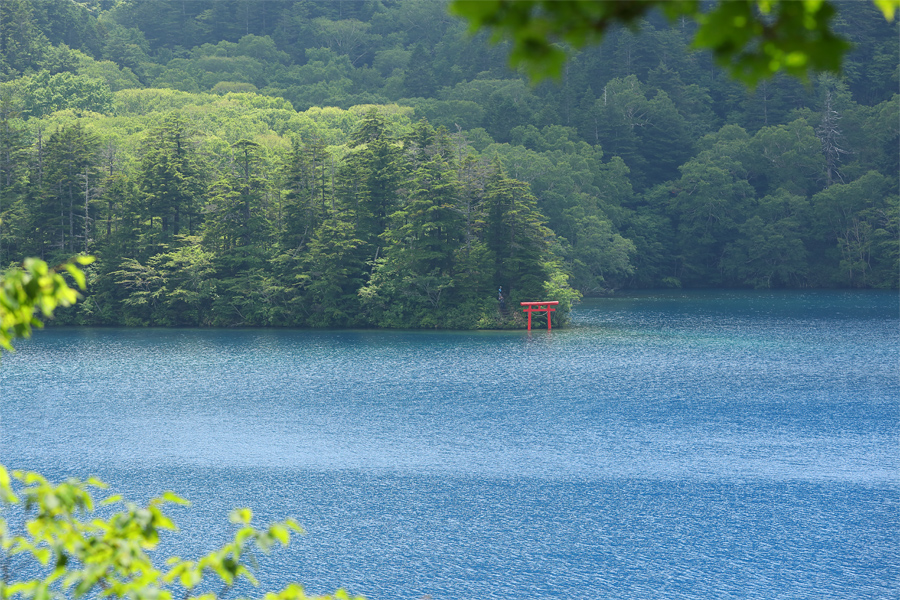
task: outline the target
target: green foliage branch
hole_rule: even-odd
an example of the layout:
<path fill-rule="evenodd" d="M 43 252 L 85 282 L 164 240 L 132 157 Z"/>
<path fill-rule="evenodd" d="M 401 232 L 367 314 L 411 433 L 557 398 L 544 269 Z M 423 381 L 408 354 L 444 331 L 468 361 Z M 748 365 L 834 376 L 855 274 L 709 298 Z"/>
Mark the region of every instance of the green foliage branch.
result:
<path fill-rule="evenodd" d="M 85 289 L 85 273 L 78 267 L 90 264 L 94 261 L 92 256 L 80 256 L 51 269 L 45 261 L 34 258 L 27 258 L 20 267 L 9 270 L 0 277 L 0 348 L 13 351 L 12 340 L 16 338 L 29 338 L 34 327 L 44 327 L 39 314 L 51 318 L 56 308 L 60 306 L 69 306 L 75 303 L 79 296 L 78 292 L 69 285 L 63 273 L 70 275 L 81 290 Z"/>
<path fill-rule="evenodd" d="M 223 593 L 241 580 L 258 585 L 253 573 L 254 549 L 267 553 L 276 546 L 288 546 L 292 534 L 303 531 L 292 518 L 261 528 L 252 525 L 252 511 L 246 508 L 232 510 L 228 518 L 237 528 L 231 541 L 196 560 L 186 560 L 174 555 L 161 564 L 152 556 L 163 532 L 178 530 L 164 510 L 167 505 L 189 505 L 187 501 L 169 491 L 141 506 L 127 502 L 116 494 L 96 503 L 92 490 L 106 489 L 107 485 L 93 477 L 84 481 L 71 478 L 61 484 L 53 484 L 38 473 L 8 470 L 0 464 L 0 560 L 3 566 L 0 581 L 0 599 L 49 600 L 62 597 L 129 598 L 135 600 L 172 600 L 177 594 L 187 600 L 214 600 L 218 594 L 201 591 L 213 585 L 222 585 Z M 308 598 L 301 586 L 293 584 L 279 591 L 265 594 L 265 600 L 304 600 Z M 23 534 L 14 535 L 4 514 L 18 509 L 24 517 Z M 9 571 L 12 559 L 30 575 L 21 580 L 13 580 Z M 343 589 L 332 596 L 318 596 L 320 600 L 331 598 L 349 600 L 349 595 Z M 100 514 L 112 508 L 118 509 L 106 518 Z"/>
<path fill-rule="evenodd" d="M 511 41 L 510 62 L 513 67 L 524 67 L 534 81 L 560 76 L 567 54 L 564 44 L 577 49 L 600 42 L 605 33 L 618 25 L 637 29 L 642 19 L 656 9 L 671 21 L 684 18 L 695 21 L 698 26 L 693 42 L 694 48 L 711 51 L 716 61 L 734 78 L 752 86 L 782 71 L 805 80 L 810 72 L 840 72 L 843 57 L 852 46 L 832 31 L 832 20 L 836 13 L 835 5 L 825 0 L 735 0 L 718 2 L 705 12 L 700 0 L 613 0 L 600 2 L 593 0 L 455 0 L 450 7 L 451 12 L 468 19 L 472 32 L 484 29 L 492 31 L 494 41 L 507 40 Z M 888 20 L 892 20 L 900 6 L 900 0 L 872 0 Z"/>

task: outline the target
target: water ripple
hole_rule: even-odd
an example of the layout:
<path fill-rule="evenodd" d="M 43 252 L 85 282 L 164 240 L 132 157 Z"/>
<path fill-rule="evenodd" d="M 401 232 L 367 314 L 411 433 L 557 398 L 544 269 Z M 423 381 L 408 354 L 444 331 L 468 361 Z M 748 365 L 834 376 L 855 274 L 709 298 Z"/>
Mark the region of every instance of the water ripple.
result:
<path fill-rule="evenodd" d="M 191 556 L 225 540 L 224 517 L 231 506 L 250 506 L 266 520 L 295 514 L 310 531 L 292 551 L 262 562 L 264 585 L 300 578 L 316 593 L 344 586 L 373 598 L 553 598 L 591 596 L 601 598 L 895 598 L 900 488 L 897 294 L 672 292 L 586 302 L 574 315 L 574 327 L 550 332 L 472 332 L 56 329 L 42 332 L 4 360 L 0 374 L 0 458 L 11 466 L 37 469 L 56 476 L 98 474 L 135 499 L 172 488 L 195 501 L 194 508 L 175 511 L 183 527 L 198 534 L 168 541 L 165 549 Z"/>

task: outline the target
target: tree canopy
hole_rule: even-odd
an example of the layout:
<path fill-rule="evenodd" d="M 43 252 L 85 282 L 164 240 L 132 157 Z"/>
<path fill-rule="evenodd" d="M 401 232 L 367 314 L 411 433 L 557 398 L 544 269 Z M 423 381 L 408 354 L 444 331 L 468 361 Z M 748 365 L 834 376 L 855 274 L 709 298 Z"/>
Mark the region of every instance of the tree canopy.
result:
<path fill-rule="evenodd" d="M 713 54 L 694 47 L 702 22 L 722 6 L 692 3 L 527 3 L 538 17 L 555 11 L 606 10 L 602 39 L 587 36 L 582 50 L 570 49 L 557 81 L 539 83 L 507 67 L 511 41 L 488 46 L 486 31 L 470 36 L 466 21 L 447 14 L 447 4 L 431 2 L 332 2 L 273 0 L 253 5 L 242 0 L 65 4 L 42 0 L 16 0 L 3 4 L 0 40 L 8 40 L 0 92 L 0 262 L 18 265 L 28 255 L 57 265 L 76 253 L 93 254 L 85 301 L 58 315 L 58 322 L 127 325 L 378 327 L 520 327 L 522 316 L 497 302 L 501 286 L 509 308 L 516 300 L 557 299 L 565 309 L 581 296 L 645 287 L 897 287 L 899 96 L 897 29 L 872 2 L 829 2 L 828 30 L 853 46 L 843 54 L 841 76 L 808 73 L 807 83 L 779 72 L 748 89 L 716 65 Z M 727 10 L 750 9 L 755 20 L 775 27 L 776 15 L 813 4 L 733 2 Z M 519 3 L 483 2 L 478 10 L 510 10 Z M 676 9 L 702 11 L 671 22 L 663 11 Z"/>

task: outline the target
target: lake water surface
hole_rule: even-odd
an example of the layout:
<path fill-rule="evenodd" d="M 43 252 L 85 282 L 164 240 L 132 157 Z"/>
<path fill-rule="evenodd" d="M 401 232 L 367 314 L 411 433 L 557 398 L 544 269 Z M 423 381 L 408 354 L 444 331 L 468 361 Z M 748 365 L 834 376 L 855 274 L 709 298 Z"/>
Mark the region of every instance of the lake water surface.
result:
<path fill-rule="evenodd" d="M 248 505 L 262 522 L 294 515 L 309 533 L 261 562 L 264 587 L 299 579 L 315 594 L 343 587 L 374 600 L 494 598 L 896 598 L 900 591 L 900 445 L 900 302 L 896 292 L 855 293 L 669 292 L 588 301 L 576 308 L 573 327 L 546 332 L 299 331 L 271 330 L 53 329 L 40 332 L 0 365 L 0 458 L 7 466 L 40 471 L 52 477 L 97 475 L 136 501 L 171 488 L 195 504 L 172 512 L 185 532 L 167 541 L 161 550 L 192 557 L 226 540 L 228 509 Z"/>

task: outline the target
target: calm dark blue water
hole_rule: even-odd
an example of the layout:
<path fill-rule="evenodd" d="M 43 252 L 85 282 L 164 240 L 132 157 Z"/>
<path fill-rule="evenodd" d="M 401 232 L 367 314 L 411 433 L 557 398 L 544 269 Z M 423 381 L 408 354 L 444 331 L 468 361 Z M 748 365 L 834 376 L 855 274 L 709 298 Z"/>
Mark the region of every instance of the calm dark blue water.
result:
<path fill-rule="evenodd" d="M 55 477 L 98 475 L 136 501 L 170 488 L 194 501 L 194 507 L 174 511 L 184 532 L 161 550 L 194 556 L 225 540 L 229 508 L 249 505 L 263 521 L 294 515 L 309 531 L 289 548 L 261 561 L 264 587 L 299 579 L 312 592 L 325 593 L 342 586 L 373 599 L 556 598 L 896 598 L 900 560 L 900 420 L 900 302 L 896 293 L 773 293 L 673 292 L 585 302 L 577 309 L 573 328 L 549 332 L 471 332 L 57 329 L 40 332 L 0 366 L 0 459 L 10 467 L 37 470 Z"/>

